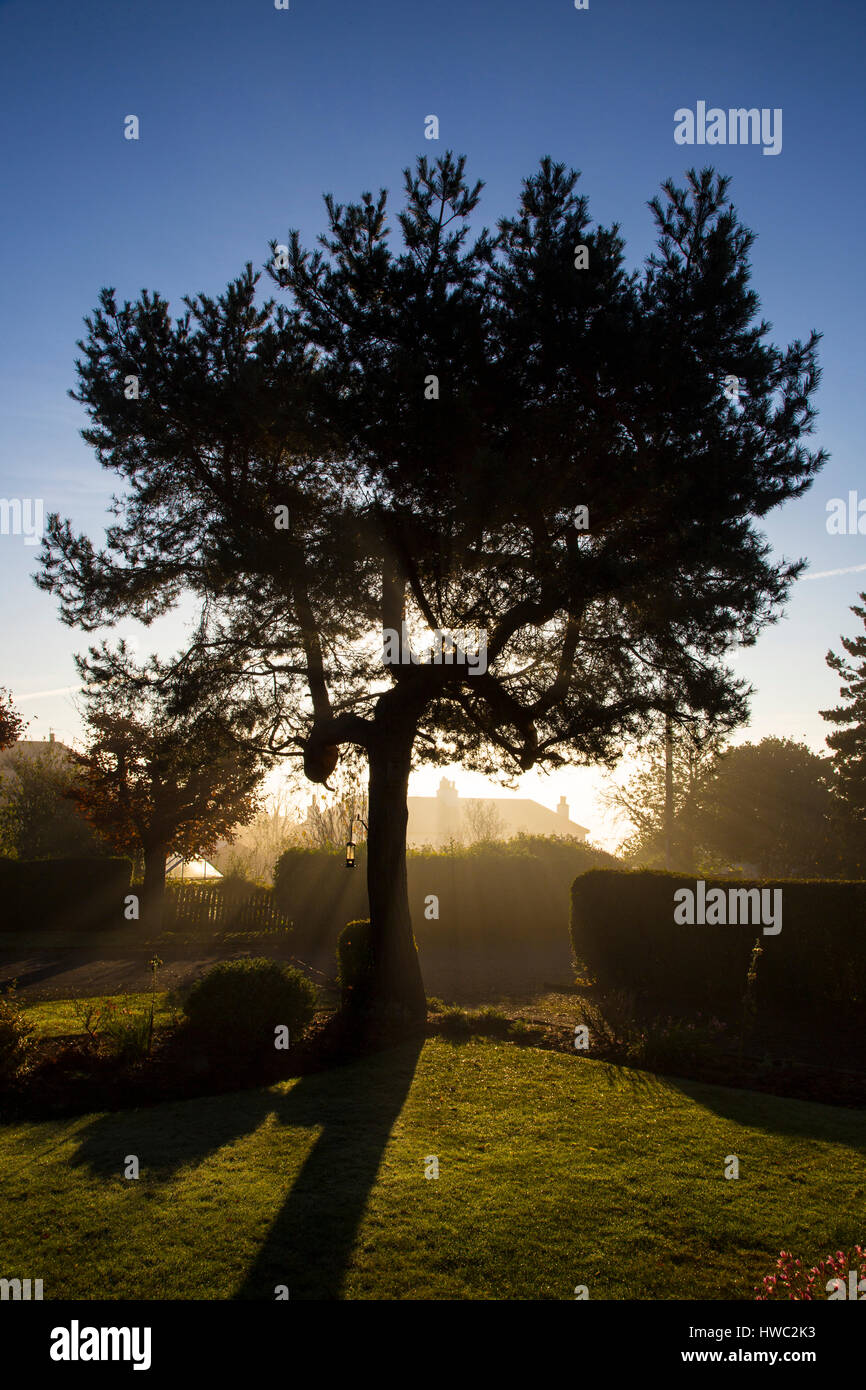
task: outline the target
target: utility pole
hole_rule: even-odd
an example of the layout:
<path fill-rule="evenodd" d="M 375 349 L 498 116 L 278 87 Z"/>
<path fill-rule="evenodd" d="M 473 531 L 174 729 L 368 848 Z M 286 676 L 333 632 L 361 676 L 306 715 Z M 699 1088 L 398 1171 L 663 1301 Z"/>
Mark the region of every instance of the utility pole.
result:
<path fill-rule="evenodd" d="M 669 872 L 672 868 L 672 853 L 674 810 L 673 789 L 673 732 L 671 716 L 669 712 L 665 716 L 665 794 L 664 817 L 665 867 Z"/>

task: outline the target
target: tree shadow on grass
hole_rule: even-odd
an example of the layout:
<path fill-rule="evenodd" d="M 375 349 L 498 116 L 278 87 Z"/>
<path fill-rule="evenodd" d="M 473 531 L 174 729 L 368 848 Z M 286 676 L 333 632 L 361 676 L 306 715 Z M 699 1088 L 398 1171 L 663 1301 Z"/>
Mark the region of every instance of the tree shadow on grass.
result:
<path fill-rule="evenodd" d="M 802 1139 L 841 1144 L 866 1156 L 866 1111 L 843 1105 L 830 1105 L 808 1100 L 785 1097 L 774 1093 L 665 1075 L 664 1081 L 703 1109 L 741 1125 L 768 1133 Z"/>
<path fill-rule="evenodd" d="M 611 1062 L 604 1062 L 602 1075 L 610 1090 L 628 1090 L 647 1099 L 653 1097 L 661 1100 L 668 1090 L 666 1083 L 668 1079 L 658 1076 L 654 1073 Z"/>
<path fill-rule="evenodd" d="M 205 1097 L 173 1107 L 169 1117 L 164 1106 L 103 1115 L 76 1137 L 79 1146 L 71 1163 L 85 1165 L 100 1176 L 118 1178 L 126 1155 L 138 1155 L 143 1173 L 163 1181 L 257 1129 L 270 1116 L 275 1117 L 273 1144 L 281 1143 L 279 1127 L 320 1130 L 285 1202 L 239 1287 L 226 1295 L 239 1299 L 274 1299 L 276 1285 L 286 1285 L 291 1299 L 339 1300 L 362 1218 L 392 1131 L 409 1092 L 424 1041 L 421 1037 L 344 1065 L 303 1076 L 285 1093 L 264 1089 Z"/>
<path fill-rule="evenodd" d="M 791 1138 L 841 1144 L 866 1157 L 866 1111 L 852 1106 L 823 1104 L 819 1101 L 786 1097 L 772 1092 L 725 1084 L 716 1080 L 698 1080 L 670 1074 L 666 1071 L 652 1072 L 613 1063 L 605 1063 L 602 1074 L 609 1090 L 629 1091 L 633 1097 L 652 1102 L 672 1103 L 672 1097 L 677 1093 L 689 1099 L 700 1109 L 744 1127 Z"/>
<path fill-rule="evenodd" d="M 424 1039 L 418 1039 L 397 1048 L 365 1058 L 361 1063 L 303 1078 L 276 1111 L 279 1124 L 323 1127 L 265 1241 L 235 1296 L 240 1299 L 273 1298 L 276 1284 L 287 1284 L 291 1298 L 328 1300 L 340 1298 L 358 1230 L 390 1136 L 411 1086 Z"/>

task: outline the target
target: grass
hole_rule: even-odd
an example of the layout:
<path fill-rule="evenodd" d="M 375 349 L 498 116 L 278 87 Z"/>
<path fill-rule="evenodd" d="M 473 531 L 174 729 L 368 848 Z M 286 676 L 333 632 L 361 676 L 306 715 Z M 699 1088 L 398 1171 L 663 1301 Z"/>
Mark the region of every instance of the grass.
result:
<path fill-rule="evenodd" d="M 84 1030 L 75 1006 L 92 1002 L 97 1004 L 111 1001 L 120 1009 L 129 1009 L 136 1012 L 149 1013 L 151 997 L 150 991 L 143 991 L 75 1000 L 63 999 L 24 1005 L 24 1011 L 28 1019 L 35 1027 L 37 1037 L 55 1037 L 65 1035 L 83 1034 Z M 175 1009 L 168 1004 L 169 993 L 157 991 L 155 996 L 154 1025 L 159 1026 L 170 1023 L 175 1016 Z"/>
<path fill-rule="evenodd" d="M 583 1283 L 592 1299 L 746 1298 L 783 1247 L 811 1262 L 866 1235 L 866 1113 L 660 1077 L 487 1039 L 458 1043 L 436 1038 L 337 1068 L 263 1089 L 110 1114 L 11 1126 L 0 1132 L 0 1181 L 4 1196 L 0 1275 L 43 1278 L 46 1298 L 266 1298 L 285 1283 L 292 1298 L 528 1300 L 569 1300 Z M 739 1156 L 740 1179 L 723 1178 L 729 1154 Z M 122 1177 L 130 1154 L 141 1162 L 138 1181 Z M 438 1157 L 439 1179 L 424 1177 L 429 1157 Z"/>

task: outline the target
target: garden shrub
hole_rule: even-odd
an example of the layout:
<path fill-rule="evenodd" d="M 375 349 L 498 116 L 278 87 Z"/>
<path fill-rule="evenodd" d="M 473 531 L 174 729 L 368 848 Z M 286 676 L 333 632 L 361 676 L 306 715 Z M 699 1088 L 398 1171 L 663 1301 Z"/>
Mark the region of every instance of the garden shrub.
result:
<path fill-rule="evenodd" d="M 439 1028 L 443 1035 L 454 1040 L 465 1040 L 471 1037 L 513 1038 L 532 1030 L 528 1030 L 516 1021 L 512 1021 L 502 1010 L 489 1006 L 485 1006 L 475 1011 L 464 1009 L 456 1005 L 444 1005 L 437 1011 Z"/>
<path fill-rule="evenodd" d="M 506 1014 L 501 1010 L 492 1006 L 484 1006 L 475 1013 L 473 1024 L 473 1032 L 484 1036 L 504 1038 L 511 1034 L 512 1022 Z"/>
<path fill-rule="evenodd" d="M 650 1069 L 672 1067 L 710 1055 L 726 1030 L 726 1025 L 719 1019 L 699 1012 L 691 1019 L 638 1012 L 635 991 L 619 988 L 582 1000 L 578 1007 L 580 1022 L 588 1027 L 594 1050 L 598 1048 L 604 1053 L 630 1065 Z"/>
<path fill-rule="evenodd" d="M 35 1028 L 27 1019 L 17 995 L 14 979 L 0 998 L 0 1086 L 7 1086 L 15 1082 L 25 1070 L 31 1053 Z"/>
<path fill-rule="evenodd" d="M 340 934 L 337 947 L 338 979 L 341 989 L 344 1003 L 361 994 L 370 975 L 372 963 L 370 927 L 370 919 L 358 919 L 347 923 Z"/>
<path fill-rule="evenodd" d="M 257 1054 L 270 1054 L 274 1047 L 275 1029 L 280 1025 L 287 1026 L 292 1042 L 306 1029 L 316 1010 L 316 987 L 299 971 L 267 958 L 248 958 L 220 962 L 193 984 L 185 997 L 184 1010 L 190 1029 L 212 1052 L 229 1054 L 248 1059 Z"/>
<path fill-rule="evenodd" d="M 99 1044 L 103 1036 L 109 1029 L 117 1013 L 117 1002 L 109 997 L 76 999 L 72 1001 L 72 1011 L 81 1030 L 87 1037 L 89 1044 L 95 1046 Z"/>
<path fill-rule="evenodd" d="M 104 1011 L 100 1024 L 101 1029 L 100 1038 L 108 1053 L 122 1062 L 139 1062 L 147 1057 L 151 1050 L 152 1030 L 149 1008 L 145 1010 L 114 1006 L 109 1010 Z"/>
<path fill-rule="evenodd" d="M 443 1035 L 455 1040 L 466 1040 L 472 1036 L 472 1023 L 470 1013 L 454 1004 L 443 1011 L 439 1020 L 440 1029 Z"/>

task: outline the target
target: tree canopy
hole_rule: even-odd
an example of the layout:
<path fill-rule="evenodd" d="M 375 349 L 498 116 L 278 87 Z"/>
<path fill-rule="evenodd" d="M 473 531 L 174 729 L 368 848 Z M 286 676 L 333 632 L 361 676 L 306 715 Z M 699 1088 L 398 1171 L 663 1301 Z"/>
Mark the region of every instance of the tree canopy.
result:
<path fill-rule="evenodd" d="M 717 873 L 749 871 L 768 877 L 831 877 L 848 875 L 856 868 L 849 815 L 834 793 L 833 764 L 803 743 L 786 738 L 770 737 L 726 748 L 713 739 L 704 749 L 677 742 L 674 760 L 675 811 L 673 868 L 694 872 Z M 616 797 L 616 803 L 636 827 L 623 849 L 637 864 L 663 865 L 664 759 L 657 753 Z"/>
<path fill-rule="evenodd" d="M 272 244 L 266 271 L 288 300 L 262 299 L 251 264 L 217 299 L 200 293 L 173 320 L 167 301 L 150 291 L 122 305 L 108 288 L 87 323 L 76 396 L 92 418 L 84 437 L 126 486 L 101 550 L 56 515 L 49 518 L 39 584 L 58 595 L 65 620 L 89 630 L 127 615 L 149 622 L 191 589 L 207 606 L 200 647 L 269 697 L 266 749 L 303 757 L 308 778 L 325 782 L 344 743 L 362 747 L 370 764 L 369 884 L 376 988 L 416 1012 L 424 1005 L 405 893 L 405 795 L 412 755 L 514 777 L 536 765 L 613 761 L 670 706 L 739 720 L 748 693 L 725 665 L 725 655 L 775 618 L 800 564 L 774 559 L 755 522 L 808 487 L 825 456 L 802 445 L 813 424 L 817 333 L 782 350 L 770 345 L 749 280 L 752 234 L 739 223 L 723 176 L 690 170 L 684 190 L 669 182 L 651 203 L 658 248 L 642 268 L 627 271 L 619 228 L 593 225 L 575 171 L 546 157 L 523 185 L 515 214 L 491 231 L 473 226 L 482 187 L 467 180 L 464 159 L 449 155 L 406 171 L 398 244 L 388 225 L 386 191 L 345 206 L 326 197 L 327 231 L 309 252 L 295 232 Z M 385 635 L 403 631 L 414 642 L 424 634 L 481 633 L 486 670 L 448 662 L 382 662 Z"/>
<path fill-rule="evenodd" d="M 754 865 L 762 875 L 773 877 L 815 877 L 840 872 L 834 833 L 835 807 L 829 763 L 804 744 L 787 738 L 768 737 L 755 744 L 749 742 L 727 750 L 716 759 L 698 791 L 692 809 L 694 833 L 699 844 L 710 847 L 725 867 Z"/>

